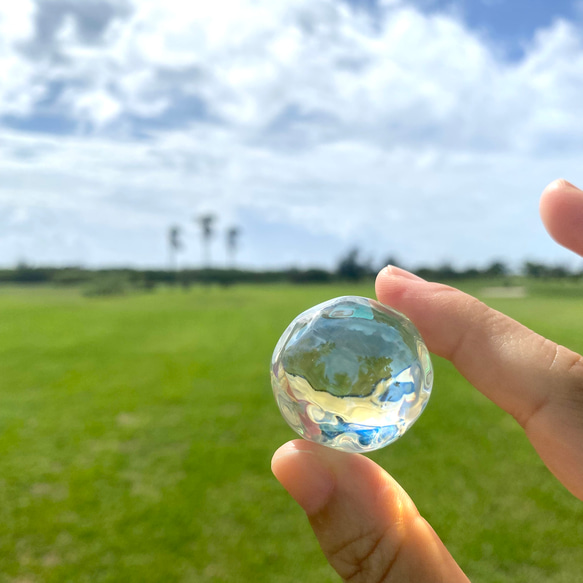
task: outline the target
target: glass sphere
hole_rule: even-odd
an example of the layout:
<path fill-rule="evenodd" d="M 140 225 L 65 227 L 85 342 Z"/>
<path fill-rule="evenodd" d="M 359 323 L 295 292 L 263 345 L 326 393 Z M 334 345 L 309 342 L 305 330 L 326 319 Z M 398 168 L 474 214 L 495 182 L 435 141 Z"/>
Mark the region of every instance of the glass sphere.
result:
<path fill-rule="evenodd" d="M 286 329 L 276 346 L 272 357 L 271 378 L 275 399 L 285 420 L 303 438 L 337 449 L 350 452 L 366 452 L 384 447 L 402 436 L 421 414 L 431 394 L 433 374 L 429 353 L 419 333 L 409 319 L 401 313 L 374 300 L 355 296 L 345 296 L 327 301 L 300 314 Z"/>

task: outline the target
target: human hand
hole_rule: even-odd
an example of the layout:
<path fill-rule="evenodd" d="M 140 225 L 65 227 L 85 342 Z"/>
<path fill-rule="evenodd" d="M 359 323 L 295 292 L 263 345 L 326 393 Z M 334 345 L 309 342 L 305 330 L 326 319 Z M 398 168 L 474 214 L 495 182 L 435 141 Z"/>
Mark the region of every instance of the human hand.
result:
<path fill-rule="evenodd" d="M 379 273 L 376 284 L 378 300 L 406 314 L 419 329 L 431 352 L 451 360 L 463 376 L 485 395 L 516 419 L 547 466 L 574 495 L 583 498 L 583 357 L 546 339 L 468 295 L 445 285 L 427 282 L 401 269 L 389 267 Z M 408 495 L 382 468 L 364 456 L 335 451 L 301 439 L 284 444 L 275 454 L 272 463 L 273 473 L 305 511 L 327 559 L 342 578 L 353 583 L 408 582 L 422 583 L 439 582 L 457 583 L 469 581 L 428 523 L 420 516 Z M 583 192 L 562 180 L 550 184 L 541 197 L 540 212 L 547 230 L 557 242 L 583 256 Z"/>

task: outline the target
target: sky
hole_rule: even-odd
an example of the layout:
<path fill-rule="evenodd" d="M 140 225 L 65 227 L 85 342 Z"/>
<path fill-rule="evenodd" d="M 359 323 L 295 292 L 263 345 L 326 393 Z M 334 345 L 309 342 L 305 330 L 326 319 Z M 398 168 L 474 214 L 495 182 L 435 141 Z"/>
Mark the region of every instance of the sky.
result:
<path fill-rule="evenodd" d="M 449 264 L 462 268 L 503 260 L 516 269 L 525 259 L 581 267 L 581 263 L 547 237 L 538 215 L 538 200 L 545 185 L 560 176 L 583 186 L 583 3 L 564 0 L 220 0 L 211 2 L 172 0 L 23 0 L 0 3 L 0 264 L 166 267 L 169 263 L 168 230 L 174 224 L 181 228 L 184 247 L 178 260 L 182 267 L 200 267 L 204 257 L 198 218 L 209 213 L 216 217 L 211 257 L 216 267 L 229 265 L 225 233 L 233 226 L 241 229 L 236 264 L 245 268 L 332 267 L 354 246 L 377 267 L 391 256 L 407 267 Z"/>

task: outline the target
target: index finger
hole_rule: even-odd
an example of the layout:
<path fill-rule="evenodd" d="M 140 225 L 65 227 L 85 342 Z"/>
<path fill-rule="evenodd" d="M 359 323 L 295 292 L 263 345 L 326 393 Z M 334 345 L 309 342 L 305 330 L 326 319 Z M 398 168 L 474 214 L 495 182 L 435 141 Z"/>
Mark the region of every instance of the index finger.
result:
<path fill-rule="evenodd" d="M 555 241 L 578 254 L 583 256 L 583 192 L 575 186 L 564 180 L 560 179 L 553 182 L 545 188 L 540 201 L 540 214 L 547 231 Z"/>
<path fill-rule="evenodd" d="M 583 498 L 583 452 L 579 446 L 583 441 L 583 360 L 579 355 L 548 340 L 463 292 L 441 284 L 428 282 L 398 268 L 388 267 L 379 274 L 376 284 L 377 298 L 383 303 L 394 307 L 408 316 L 417 327 L 427 343 L 429 350 L 452 361 L 461 374 L 486 396 L 513 416 L 522 425 L 533 445 L 552 472 L 578 497 Z"/>

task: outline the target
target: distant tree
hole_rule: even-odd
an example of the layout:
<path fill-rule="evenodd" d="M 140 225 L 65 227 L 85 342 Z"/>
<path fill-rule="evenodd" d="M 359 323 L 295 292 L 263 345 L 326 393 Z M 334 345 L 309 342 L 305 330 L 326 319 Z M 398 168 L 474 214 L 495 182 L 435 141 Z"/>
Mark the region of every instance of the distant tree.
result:
<path fill-rule="evenodd" d="M 170 270 L 177 270 L 177 258 L 178 252 L 182 251 L 183 246 L 182 237 L 182 232 L 179 226 L 174 225 L 169 228 L 168 234 L 169 254 L 169 260 Z"/>
<path fill-rule="evenodd" d="M 287 277 L 291 282 L 304 284 L 317 283 L 330 283 L 333 279 L 333 274 L 326 270 L 318 268 L 312 268 L 304 270 L 292 269 L 286 272 Z"/>
<path fill-rule="evenodd" d="M 337 268 L 337 274 L 339 278 L 351 281 L 357 281 L 370 274 L 372 270 L 366 262 L 362 262 L 359 258 L 360 252 L 358 248 L 354 248 L 349 251 L 345 257 L 341 258 Z"/>
<path fill-rule="evenodd" d="M 211 266 L 211 256 L 210 252 L 211 242 L 214 235 L 214 230 L 215 216 L 211 214 L 202 215 L 196 219 L 196 220 L 201 228 L 203 248 L 203 265 L 208 268 Z"/>
<path fill-rule="evenodd" d="M 413 271 L 416 275 L 424 279 L 432 281 L 435 279 L 435 274 L 434 270 L 430 267 L 428 266 L 419 266 Z"/>
<path fill-rule="evenodd" d="M 524 265 L 523 270 L 524 274 L 529 277 L 538 278 L 544 277 L 548 275 L 548 268 L 544 265 L 540 263 L 533 262 L 527 261 Z"/>
<path fill-rule="evenodd" d="M 235 258 L 239 242 L 241 232 L 240 228 L 234 226 L 227 229 L 227 249 L 230 261 L 231 268 L 235 268 Z"/>
<path fill-rule="evenodd" d="M 481 276 L 482 272 L 478 270 L 478 269 L 474 267 L 471 267 L 459 272 L 459 274 L 460 278 L 471 279 L 475 279 Z"/>
<path fill-rule="evenodd" d="M 509 268 L 505 264 L 500 261 L 495 261 L 488 266 L 484 271 L 484 275 L 491 277 L 503 277 L 507 276 L 510 272 Z"/>
<path fill-rule="evenodd" d="M 573 274 L 567 266 L 560 265 L 556 265 L 549 268 L 548 273 L 551 278 L 565 278 L 573 276 Z"/>
<path fill-rule="evenodd" d="M 568 267 L 560 265 L 548 265 L 527 261 L 524 265 L 523 270 L 524 274 L 530 277 L 537 278 L 562 278 L 575 277 L 578 275 L 572 272 Z"/>
<path fill-rule="evenodd" d="M 450 263 L 446 262 L 434 270 L 435 278 L 439 281 L 449 280 L 458 278 L 459 274 L 453 266 Z"/>

